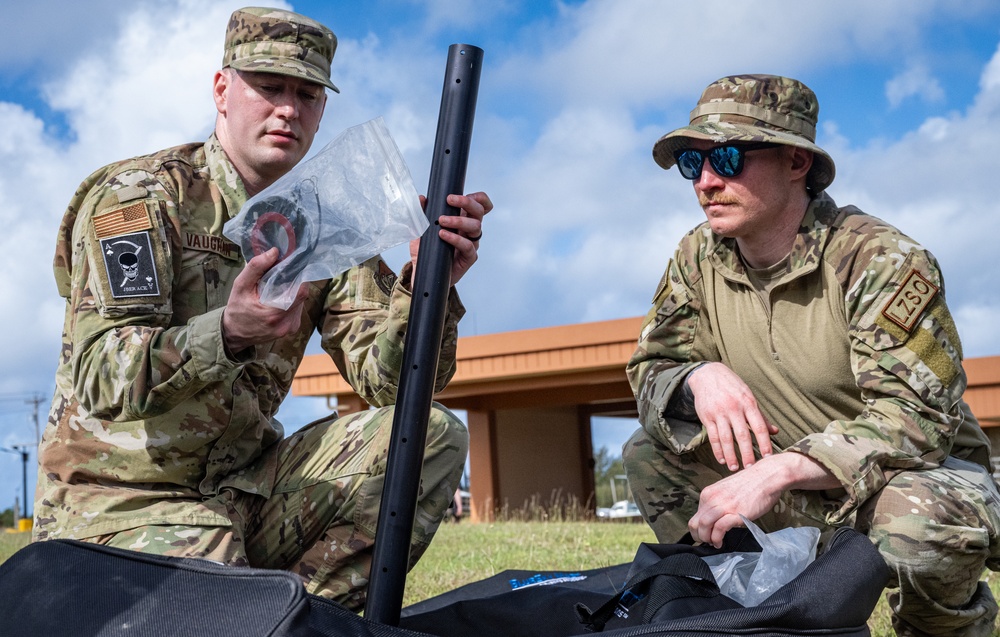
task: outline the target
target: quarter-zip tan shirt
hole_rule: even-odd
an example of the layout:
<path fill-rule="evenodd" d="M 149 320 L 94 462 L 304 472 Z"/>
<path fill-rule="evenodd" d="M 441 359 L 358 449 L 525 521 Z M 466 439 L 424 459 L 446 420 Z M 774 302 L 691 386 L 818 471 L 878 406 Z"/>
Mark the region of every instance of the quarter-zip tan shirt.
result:
<path fill-rule="evenodd" d="M 721 361 L 741 377 L 752 390 L 765 417 L 780 430 L 771 439 L 777 450 L 803 453 L 820 462 L 840 480 L 846 492 L 841 507 L 827 516 L 830 524 L 842 521 L 900 470 L 937 467 L 950 453 L 989 466 L 989 443 L 961 396 L 966 388 L 959 337 L 946 304 L 942 277 L 936 260 L 927 250 L 889 225 L 852 207 L 839 208 L 827 194 L 821 194 L 808 206 L 789 257 L 773 268 L 747 273 L 734 240 L 715 236 L 706 222 L 684 236 L 670 262 L 643 325 L 637 349 L 626 368 L 645 430 L 678 454 L 708 443 L 702 425 L 665 416 L 666 404 L 698 361 Z"/>

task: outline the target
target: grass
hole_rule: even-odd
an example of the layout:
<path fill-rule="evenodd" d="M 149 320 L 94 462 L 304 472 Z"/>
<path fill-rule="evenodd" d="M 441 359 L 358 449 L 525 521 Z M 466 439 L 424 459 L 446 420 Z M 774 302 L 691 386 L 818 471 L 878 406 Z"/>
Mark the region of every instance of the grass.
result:
<path fill-rule="evenodd" d="M 405 606 L 468 583 L 486 578 L 508 569 L 541 570 L 591 569 L 631 561 L 640 542 L 655 541 L 649 528 L 640 523 L 614 523 L 590 521 L 573 521 L 557 516 L 556 520 L 542 521 L 533 519 L 504 521 L 490 524 L 448 523 L 442 525 L 434 541 L 407 579 L 404 597 Z M 892 637 L 889 609 L 883 598 L 877 605 L 869 623 L 873 637 Z M 29 542 L 30 533 L 0 533 L 0 563 Z M 987 573 L 987 581 L 995 596 L 1000 599 L 1000 573 Z"/>
<path fill-rule="evenodd" d="M 0 529 L 0 562 L 4 561 L 19 549 L 28 544 L 31 534 L 30 532 L 14 532 L 4 529 Z"/>
<path fill-rule="evenodd" d="M 404 606 L 444 592 L 465 584 L 492 576 L 506 569 L 571 570 L 591 569 L 631 561 L 639 544 L 643 542 L 656 542 L 652 532 L 646 525 L 639 523 L 613 523 L 590 521 L 505 521 L 491 524 L 443 524 L 427 552 L 408 577 L 404 597 Z M 893 637 L 890 612 L 883 595 L 868 622 L 873 637 Z M 996 598 L 1000 599 L 1000 573 L 988 572 L 986 579 Z"/>
<path fill-rule="evenodd" d="M 514 521 L 489 524 L 443 523 L 433 542 L 407 579 L 404 597 L 405 606 L 468 583 L 486 578 L 508 569 L 540 570 L 589 569 L 631 561 L 639 543 L 656 541 L 650 529 L 642 523 L 611 523 L 559 521 Z"/>

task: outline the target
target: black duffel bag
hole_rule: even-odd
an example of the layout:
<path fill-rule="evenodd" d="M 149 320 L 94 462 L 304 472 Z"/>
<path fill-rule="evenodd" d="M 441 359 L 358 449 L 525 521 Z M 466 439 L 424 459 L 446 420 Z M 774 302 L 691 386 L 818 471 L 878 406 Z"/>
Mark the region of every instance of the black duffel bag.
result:
<path fill-rule="evenodd" d="M 0 566 L 0 635 L 6 637 L 401 637 L 410 634 L 394 628 L 370 623 L 340 605 L 306 593 L 299 578 L 287 571 L 227 566 L 208 560 L 159 556 L 72 540 L 53 540 L 28 544 Z"/>
<path fill-rule="evenodd" d="M 867 537 L 849 528 L 837 529 L 822 553 L 801 574 L 758 605 L 748 609 L 720 593 L 711 572 L 701 557 L 729 552 L 761 551 L 748 530 L 740 528 L 729 531 L 721 548 L 683 544 L 643 544 L 623 577 L 620 566 L 580 573 L 548 572 L 527 576 L 521 571 L 509 571 L 406 608 L 400 626 L 441 637 L 506 637 L 540 635 L 562 636 L 601 633 L 608 637 L 697 635 L 702 636 L 744 635 L 767 636 L 812 635 L 863 637 L 870 635 L 867 622 L 890 576 L 884 561 Z M 531 586 L 518 585 L 534 579 L 540 584 Z"/>
<path fill-rule="evenodd" d="M 723 548 L 643 544 L 634 563 L 581 571 L 508 571 L 405 608 L 399 628 L 373 623 L 326 599 L 306 594 L 297 576 L 284 571 L 233 567 L 202 560 L 156 556 L 69 540 L 55 540 L 27 545 L 0 566 L 0 633 L 6 637 L 147 637 L 188 636 L 227 637 L 447 637 L 534 636 L 561 637 L 602 631 L 605 636 L 820 635 L 841 637 L 870 635 L 866 623 L 888 578 L 888 569 L 868 538 L 850 529 L 837 530 L 824 552 L 800 575 L 755 608 L 744 608 L 723 596 L 694 556 L 730 551 L 760 550 L 752 536 L 742 528 L 728 533 Z"/>

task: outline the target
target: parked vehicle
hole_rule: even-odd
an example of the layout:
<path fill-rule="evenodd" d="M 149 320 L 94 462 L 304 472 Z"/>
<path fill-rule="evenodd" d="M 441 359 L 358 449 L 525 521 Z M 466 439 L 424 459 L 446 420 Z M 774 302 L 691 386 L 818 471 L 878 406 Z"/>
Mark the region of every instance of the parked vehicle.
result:
<path fill-rule="evenodd" d="M 634 502 L 627 500 L 622 500 L 615 503 L 610 507 L 599 507 L 596 512 L 598 519 L 609 519 L 624 518 L 639 517 L 640 513 L 637 506 Z"/>

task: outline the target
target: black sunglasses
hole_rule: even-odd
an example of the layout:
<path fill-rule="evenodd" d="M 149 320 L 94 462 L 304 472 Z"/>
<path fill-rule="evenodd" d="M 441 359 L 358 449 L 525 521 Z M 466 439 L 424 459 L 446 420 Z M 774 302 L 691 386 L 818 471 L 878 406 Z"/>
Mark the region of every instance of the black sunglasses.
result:
<path fill-rule="evenodd" d="M 703 165 L 706 158 L 715 173 L 721 177 L 734 177 L 740 174 L 744 165 L 745 153 L 752 151 L 776 147 L 780 144 L 766 142 L 732 144 L 714 147 L 708 150 L 701 150 L 688 148 L 675 151 L 674 156 L 679 170 L 684 179 L 695 180 L 701 176 Z"/>

